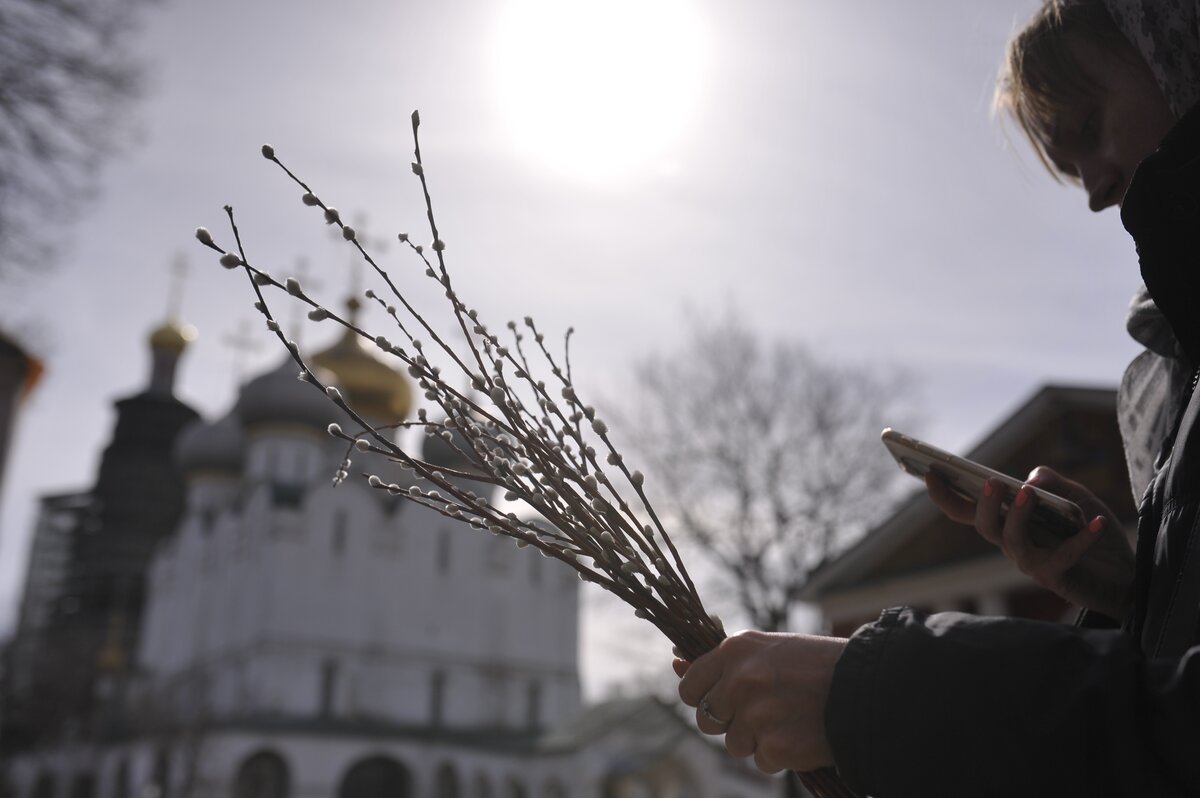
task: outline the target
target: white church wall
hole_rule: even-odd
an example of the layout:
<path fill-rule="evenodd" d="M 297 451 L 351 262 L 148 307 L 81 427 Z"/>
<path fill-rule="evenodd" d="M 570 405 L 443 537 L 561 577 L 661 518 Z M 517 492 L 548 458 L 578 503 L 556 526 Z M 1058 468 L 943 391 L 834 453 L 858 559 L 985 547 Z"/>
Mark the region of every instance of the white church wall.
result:
<path fill-rule="evenodd" d="M 218 667 L 211 668 L 211 684 L 209 694 L 211 714 L 216 717 L 228 717 L 251 705 L 253 695 L 247 682 L 245 663 L 238 657 L 232 656 Z"/>
<path fill-rule="evenodd" d="M 423 724 L 432 722 L 431 671 L 420 662 L 398 661 L 375 654 L 353 658 L 353 667 L 346 673 L 343 711 L 352 716 L 383 719 L 406 724 Z"/>
<path fill-rule="evenodd" d="M 532 723 L 551 727 L 578 709 L 577 647 L 578 582 L 570 570 L 508 540 L 458 525 L 433 511 L 383 496 L 354 479 L 334 489 L 328 479 L 330 465 L 343 456 L 339 445 L 310 429 L 258 426 L 248 431 L 244 475 L 238 482 L 195 481 L 182 528 L 154 565 L 141 654 L 143 665 L 165 683 L 197 675 L 207 691 L 207 711 L 216 717 L 255 714 L 314 717 L 324 713 L 412 724 L 523 729 Z M 275 492 L 279 483 L 305 486 L 304 496 L 281 497 Z"/>
<path fill-rule="evenodd" d="M 267 750 L 281 756 L 289 770 L 291 798 L 328 798 L 338 795 L 338 787 L 348 771 L 358 762 L 371 757 L 385 757 L 401 764 L 411 780 L 410 796 L 434 796 L 439 771 L 452 772 L 459 798 L 600 798 L 601 793 L 579 783 L 577 757 L 533 758 L 492 750 L 455 747 L 435 741 L 384 739 L 365 737 L 310 737 L 295 735 L 230 734 L 222 734 L 206 743 L 204 783 L 206 789 L 195 798 L 224 797 L 232 794 L 237 770 L 248 757 Z M 486 793 L 479 787 L 486 784 Z"/>
<path fill-rule="evenodd" d="M 509 669 L 526 669 L 521 685 L 535 679 L 542 683 L 542 714 L 556 717 L 575 708 L 577 687 L 574 683 L 576 583 L 550 563 L 535 563 L 533 550 L 517 551 L 511 544 L 465 529 L 429 528 L 442 517 L 412 506 L 386 515 L 362 486 L 344 485 L 325 502 L 309 500 L 315 509 L 303 515 L 304 529 L 293 537 L 263 534 L 264 518 L 271 513 L 258 490 L 246 504 L 240 530 L 221 529 L 225 536 L 240 535 L 246 540 L 234 544 L 228 568 L 219 569 L 214 578 L 229 584 L 193 595 L 193 617 L 206 629 L 192 641 L 208 647 L 202 653 L 217 657 L 260 640 L 302 640 L 326 644 L 330 652 L 380 650 L 424 661 L 435 654 L 469 664 L 505 663 Z M 297 696 L 314 694 L 303 676 L 289 674 L 298 669 L 311 675 L 329 655 L 313 652 L 305 665 L 293 665 L 268 702 L 282 710 Z M 372 537 L 390 525 L 396 527 L 394 558 L 378 556 Z M 497 714 L 511 726 L 527 714 L 523 698 L 518 698 Z M 455 703 L 446 706 L 447 719 L 467 723 L 483 721 Z M 345 538 L 335 556 L 321 526 L 331 532 L 339 522 L 346 526 Z M 384 703 L 408 719 L 414 703 L 407 694 L 403 699 Z M 514 565 L 496 571 L 494 550 L 499 546 Z M 546 667 L 560 672 L 566 689 L 549 684 Z M 411 675 L 397 670 L 393 679 L 411 684 Z M 447 678 L 469 684 L 470 678 L 447 672 Z M 253 591 L 253 603 L 240 600 L 248 588 Z M 472 699 L 460 702 L 474 709 L 483 703 Z M 369 678 L 378 685 L 387 679 L 377 674 Z M 210 602 L 221 603 L 223 611 L 213 611 Z M 524 688 L 507 691 L 524 697 Z M 419 544 L 420 539 L 435 541 L 433 546 Z"/>

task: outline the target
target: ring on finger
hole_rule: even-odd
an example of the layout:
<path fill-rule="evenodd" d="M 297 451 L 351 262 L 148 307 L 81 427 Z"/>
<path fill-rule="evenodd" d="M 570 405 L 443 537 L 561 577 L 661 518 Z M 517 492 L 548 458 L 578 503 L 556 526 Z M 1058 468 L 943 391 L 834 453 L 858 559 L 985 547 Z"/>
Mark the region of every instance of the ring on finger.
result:
<path fill-rule="evenodd" d="M 711 705 L 706 695 L 700 703 L 699 710 L 704 717 L 710 721 L 722 727 L 727 727 L 731 721 L 722 719 L 713 714 Z"/>

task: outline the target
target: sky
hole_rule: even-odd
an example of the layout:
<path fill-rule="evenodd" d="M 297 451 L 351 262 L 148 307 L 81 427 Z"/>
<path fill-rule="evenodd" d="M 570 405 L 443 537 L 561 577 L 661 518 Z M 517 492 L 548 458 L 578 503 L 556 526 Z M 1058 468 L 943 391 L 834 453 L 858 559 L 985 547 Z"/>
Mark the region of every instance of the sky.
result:
<path fill-rule="evenodd" d="M 347 294 L 354 279 L 350 253 L 300 201 L 298 190 L 259 154 L 264 142 L 372 240 L 392 240 L 401 230 L 428 241 L 419 186 L 411 172 L 410 112 L 422 113 L 422 151 L 449 263 L 463 297 L 495 325 L 530 314 L 550 332 L 576 327 L 574 358 L 580 384 L 601 394 L 619 392 L 631 363 L 680 344 L 685 313 L 734 313 L 764 336 L 804 341 L 830 360 L 910 375 L 923 436 L 948 449 L 967 449 L 1046 382 L 1112 387 L 1136 349 L 1123 330 L 1124 311 L 1137 282 L 1136 257 L 1114 210 L 1092 215 L 1080 189 L 1051 181 L 1015 131 L 991 117 L 992 88 L 1005 40 L 1037 5 L 1036 0 L 799 2 L 795 0 L 440 0 L 436 3 L 290 0 L 163 0 L 134 41 L 149 71 L 146 95 L 129 112 L 134 139 L 99 177 L 100 192 L 78 221 L 55 232 L 65 254 L 57 266 L 4 285 L 0 318 L 46 360 L 46 376 L 21 411 L 0 500 L 0 633 L 14 624 L 37 495 L 89 487 L 113 421 L 112 400 L 138 392 L 149 378 L 146 334 L 165 319 L 173 261 L 189 262 L 180 315 L 200 332 L 182 363 L 176 393 L 210 419 L 230 407 L 239 381 L 277 363 L 282 351 L 257 320 L 246 285 L 193 240 L 198 225 L 229 241 L 222 205 L 233 204 L 250 254 L 279 277 L 296 272 L 301 259 L 331 305 Z M 633 673 L 655 679 L 653 630 L 620 633 L 622 611 L 589 599 L 584 651 L 586 688 L 593 693 Z M 242 322 L 252 323 L 253 350 L 226 345 Z M 304 328 L 301 345 L 324 345 L 332 330 Z M 381 253 L 410 270 L 394 244 Z"/>

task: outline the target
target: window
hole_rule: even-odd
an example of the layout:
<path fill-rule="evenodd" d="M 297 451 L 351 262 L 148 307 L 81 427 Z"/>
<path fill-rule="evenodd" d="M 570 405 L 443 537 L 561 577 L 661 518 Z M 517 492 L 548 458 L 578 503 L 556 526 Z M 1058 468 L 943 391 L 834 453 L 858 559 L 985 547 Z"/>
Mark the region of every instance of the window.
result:
<path fill-rule="evenodd" d="M 531 730 L 535 730 L 539 728 L 541 723 L 541 684 L 535 681 L 529 683 L 527 687 L 526 716 L 526 725 Z"/>
<path fill-rule="evenodd" d="M 249 536 L 245 520 L 240 520 L 235 528 L 234 543 L 234 554 L 243 554 L 246 550 Z"/>
<path fill-rule="evenodd" d="M 435 771 L 434 798 L 459 798 L 459 786 L 457 773 L 451 763 L 444 763 Z"/>
<path fill-rule="evenodd" d="M 92 773 L 80 773 L 75 776 L 72 783 L 70 794 L 71 798 L 94 798 L 95 794 L 95 779 Z"/>
<path fill-rule="evenodd" d="M 128 760 L 123 760 L 119 763 L 114 775 L 114 779 L 111 794 L 111 798 L 132 798 L 131 790 L 129 765 Z"/>
<path fill-rule="evenodd" d="M 436 727 L 442 725 L 443 720 L 446 677 L 444 672 L 438 670 L 431 673 L 430 684 L 430 724 Z"/>
<path fill-rule="evenodd" d="M 218 558 L 218 549 L 219 543 L 214 533 L 217 517 L 215 509 L 207 508 L 201 512 L 200 523 L 202 559 L 201 565 L 204 572 L 209 573 L 217 566 Z"/>
<path fill-rule="evenodd" d="M 52 774 L 47 772 L 42 772 L 38 776 L 31 793 L 31 798 L 54 798 L 56 790 L 55 780 Z"/>
<path fill-rule="evenodd" d="M 535 551 L 532 547 L 525 551 L 530 552 L 526 556 L 530 563 L 529 577 L 531 584 L 540 584 L 542 580 L 542 564 L 543 558 L 540 553 Z"/>
<path fill-rule="evenodd" d="M 561 782 L 556 779 L 549 779 L 544 783 L 542 791 L 542 798 L 567 798 L 567 793 L 565 788 Z"/>
<path fill-rule="evenodd" d="M 170 764 L 169 753 L 164 749 L 160 749 L 156 756 L 150 785 L 154 798 L 170 798 Z"/>
<path fill-rule="evenodd" d="M 526 798 L 526 790 L 524 784 L 515 777 L 510 777 L 505 781 L 503 798 Z"/>
<path fill-rule="evenodd" d="M 338 673 L 338 664 L 336 660 L 326 660 L 321 663 L 319 682 L 319 714 L 323 717 L 331 717 L 335 712 L 335 708 Z"/>
<path fill-rule="evenodd" d="M 436 564 L 438 573 L 443 574 L 448 574 L 451 563 L 451 536 L 445 528 L 438 530 L 436 558 Z"/>
<path fill-rule="evenodd" d="M 486 773 L 482 772 L 478 772 L 475 777 L 472 798 L 492 798 L 491 782 Z"/>
<path fill-rule="evenodd" d="M 332 541 L 332 552 L 335 557 L 340 557 L 344 554 L 346 545 L 347 521 L 346 512 L 343 508 L 335 511 L 333 518 Z"/>
<path fill-rule="evenodd" d="M 338 798 L 412 798 L 411 776 L 407 768 L 392 758 L 384 756 L 373 756 L 358 761 L 345 773 L 338 790 Z"/>
<path fill-rule="evenodd" d="M 282 756 L 273 751 L 263 750 L 249 756 L 243 760 L 236 773 L 234 784 L 233 798 L 288 798 L 290 777 L 288 766 Z"/>

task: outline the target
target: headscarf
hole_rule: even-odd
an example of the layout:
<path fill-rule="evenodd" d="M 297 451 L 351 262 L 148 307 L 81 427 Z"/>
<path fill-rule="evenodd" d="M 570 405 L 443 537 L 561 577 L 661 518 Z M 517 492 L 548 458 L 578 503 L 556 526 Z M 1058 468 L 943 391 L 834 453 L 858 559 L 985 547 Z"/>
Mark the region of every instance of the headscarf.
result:
<path fill-rule="evenodd" d="M 1123 376 L 1118 393 L 1118 418 L 1135 502 L 1139 501 L 1154 475 L 1156 458 L 1171 429 L 1181 404 L 1192 366 L 1185 359 L 1165 318 L 1142 285 L 1132 298 L 1125 323 L 1131 336 L 1147 349 L 1130 363 Z M 1197 0 L 1104 0 L 1107 10 L 1128 41 L 1140 52 L 1153 74 L 1177 120 L 1200 102 L 1200 14 Z"/>
<path fill-rule="evenodd" d="M 1127 316 L 1127 329 L 1132 337 L 1146 348 L 1126 368 L 1119 387 L 1117 401 L 1118 422 L 1124 447 L 1127 467 L 1135 503 L 1139 502 L 1155 474 L 1157 455 L 1169 435 L 1183 400 L 1183 392 L 1189 380 L 1191 370 L 1166 319 L 1142 285 L 1132 298 Z"/>
<path fill-rule="evenodd" d="M 1196 0 L 1104 0 L 1108 12 L 1126 38 L 1142 55 L 1163 91 L 1176 118 L 1182 118 L 1200 99 L 1200 15 Z"/>

